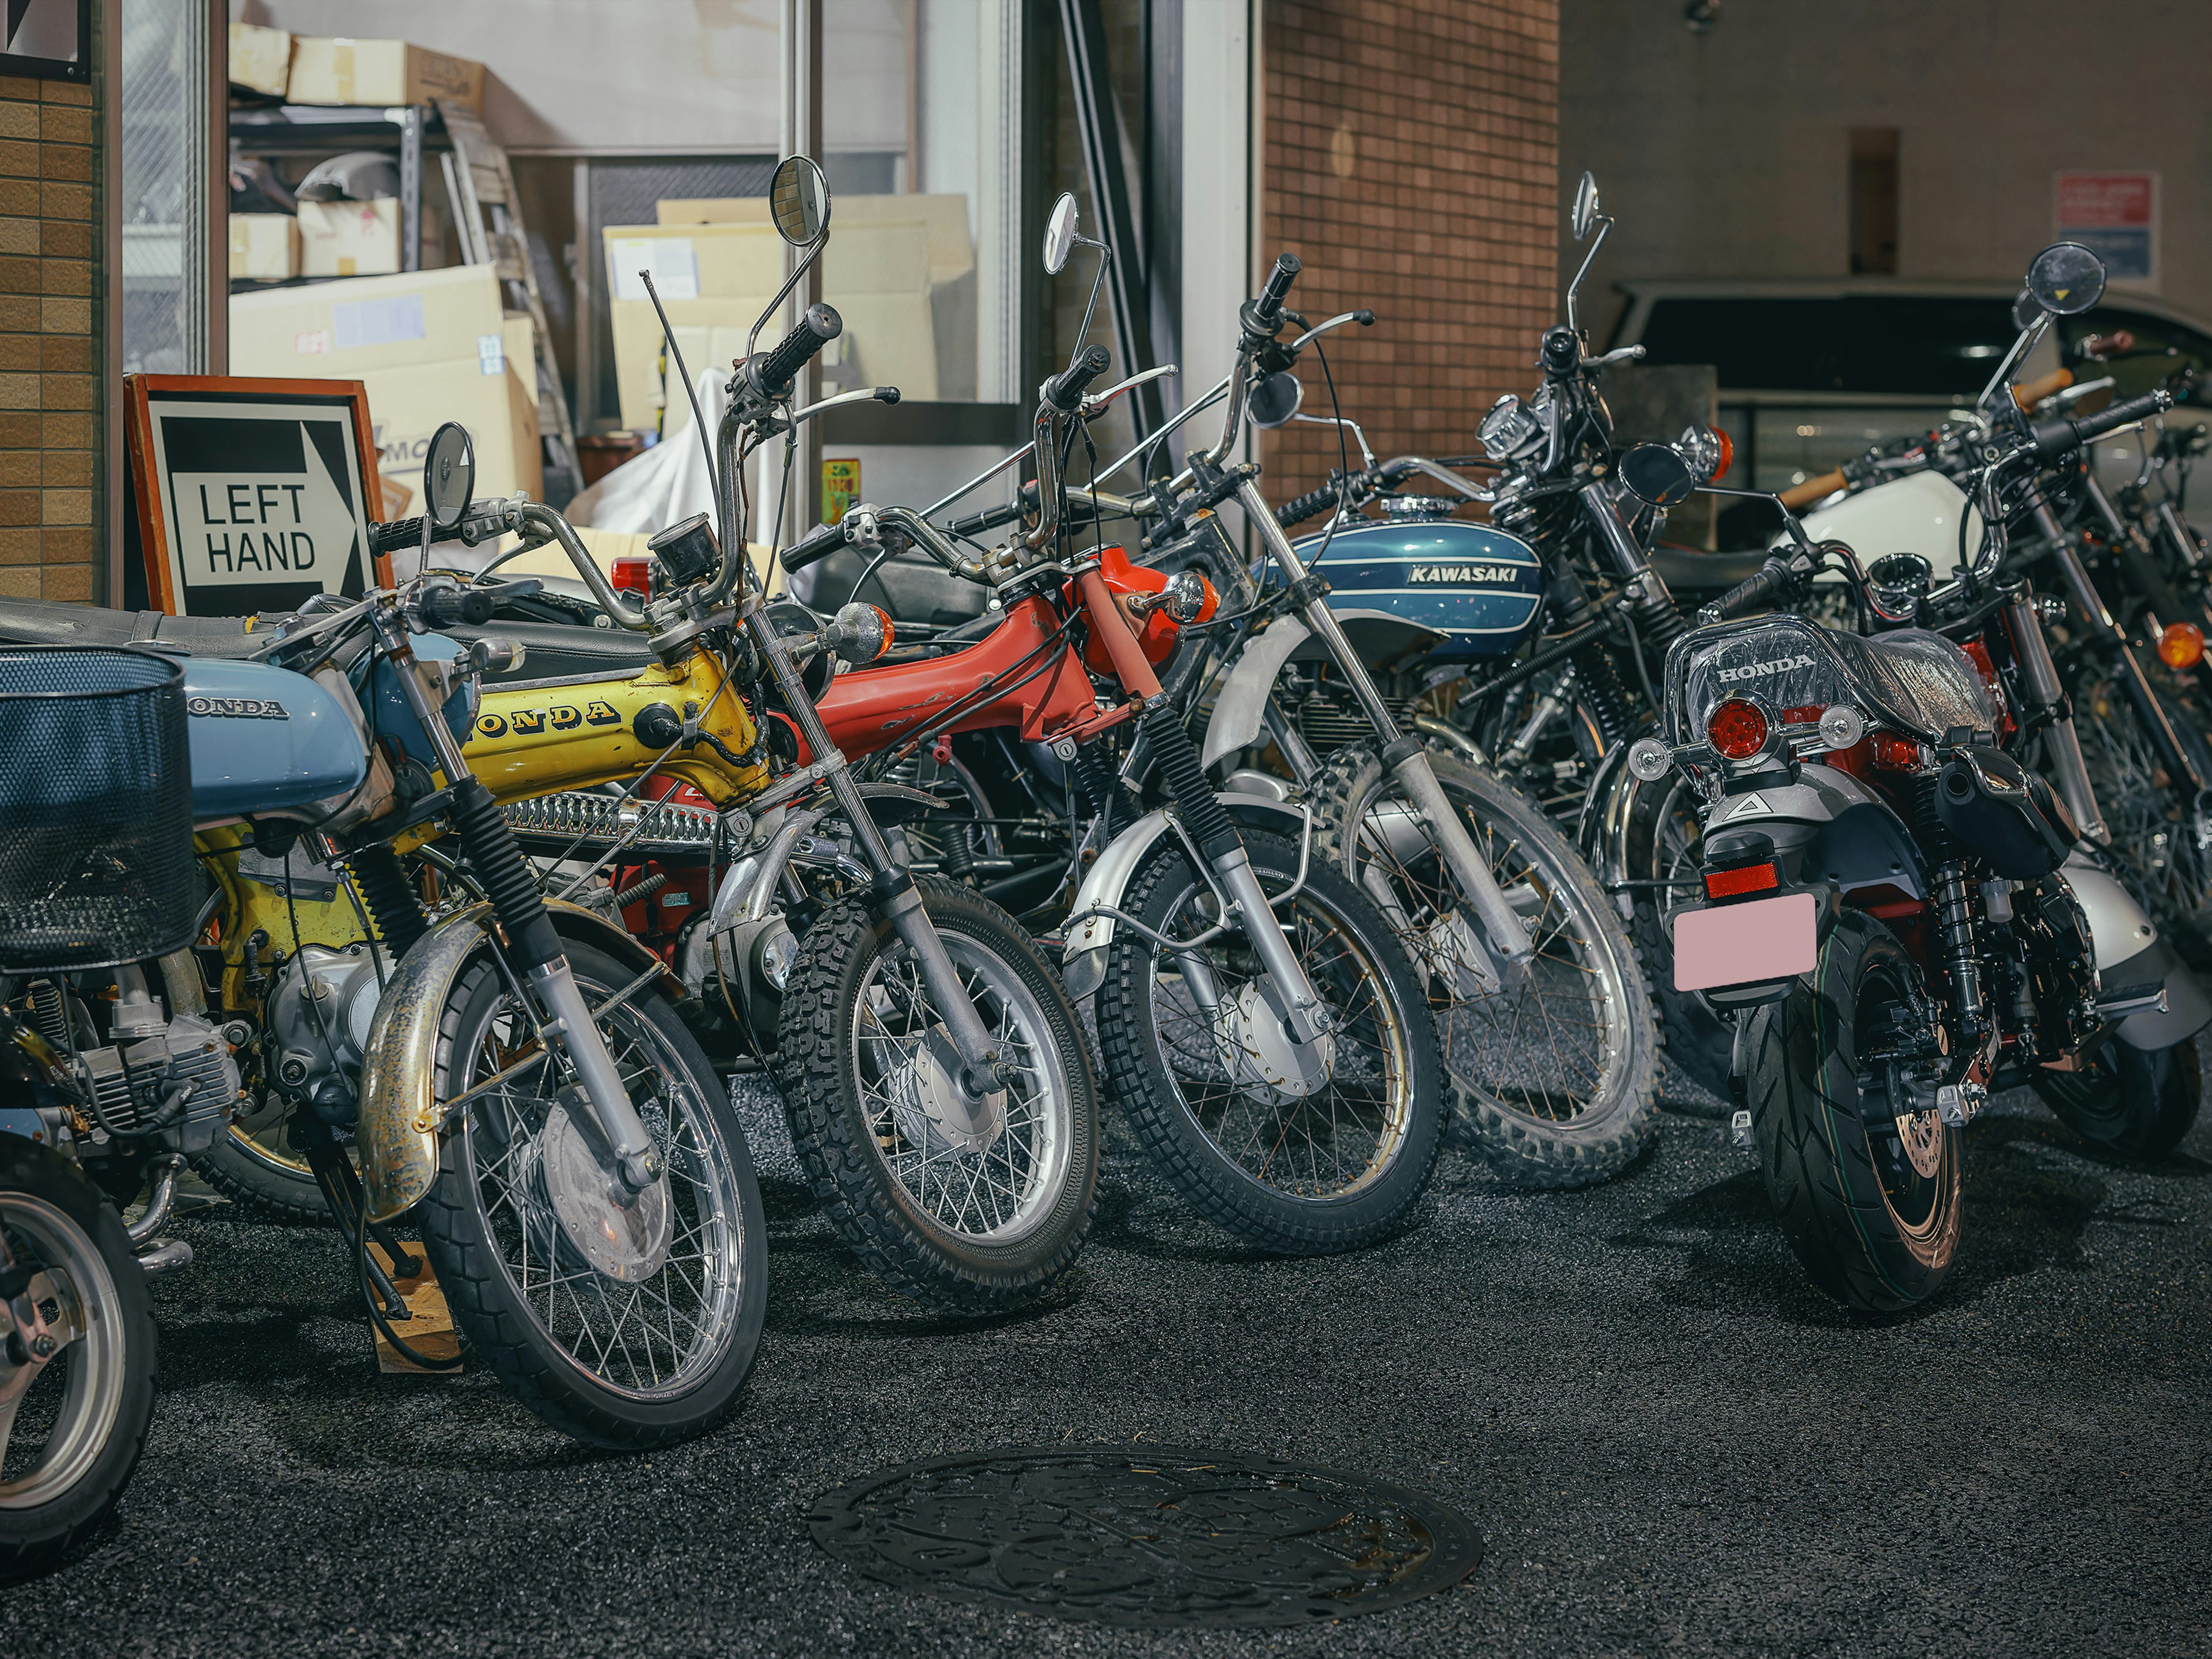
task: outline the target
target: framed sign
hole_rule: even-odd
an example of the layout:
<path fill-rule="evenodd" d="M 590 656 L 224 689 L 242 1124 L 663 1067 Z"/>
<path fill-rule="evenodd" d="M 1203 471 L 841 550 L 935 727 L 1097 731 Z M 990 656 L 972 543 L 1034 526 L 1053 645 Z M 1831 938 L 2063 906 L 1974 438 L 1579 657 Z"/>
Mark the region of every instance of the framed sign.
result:
<path fill-rule="evenodd" d="M 367 529 L 381 495 L 367 395 L 362 382 L 133 374 L 125 383 L 129 460 L 149 602 L 171 615 L 235 616 L 294 611 L 316 592 L 360 595 L 378 577 L 368 553 Z"/>
<path fill-rule="evenodd" d="M 2105 263 L 2110 280 L 2151 288 L 2158 282 L 2159 174 L 2148 171 L 2117 172 L 2069 171 L 2055 174 L 2053 228 L 2060 239 L 2079 242 L 2094 251 Z"/>
<path fill-rule="evenodd" d="M 8 0 L 4 17 L 4 40 L 0 40 L 0 75 L 89 82 L 90 63 L 90 0 Z"/>

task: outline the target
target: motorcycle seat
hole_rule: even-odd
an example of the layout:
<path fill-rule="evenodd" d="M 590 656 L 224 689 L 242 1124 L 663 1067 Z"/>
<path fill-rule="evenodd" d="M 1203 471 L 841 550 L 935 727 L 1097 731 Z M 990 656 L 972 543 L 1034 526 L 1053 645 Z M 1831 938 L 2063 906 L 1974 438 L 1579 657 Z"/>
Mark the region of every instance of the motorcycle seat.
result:
<path fill-rule="evenodd" d="M 0 644 L 99 647 L 138 645 L 202 659 L 244 659 L 268 645 L 289 613 L 247 618 L 174 617 L 157 611 L 128 612 L 81 604 L 24 599 L 0 600 Z"/>

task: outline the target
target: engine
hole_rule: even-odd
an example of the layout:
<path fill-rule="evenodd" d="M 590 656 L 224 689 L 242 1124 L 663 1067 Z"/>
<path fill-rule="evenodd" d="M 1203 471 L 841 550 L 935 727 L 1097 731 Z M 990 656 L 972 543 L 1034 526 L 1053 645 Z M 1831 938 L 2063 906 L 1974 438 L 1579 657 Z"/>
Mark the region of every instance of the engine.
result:
<path fill-rule="evenodd" d="M 268 1002 L 268 1073 L 286 1093 L 306 1100 L 325 1122 L 349 1127 L 359 1113 L 356 1078 L 382 988 L 377 965 L 364 945 L 356 944 L 343 951 L 304 945 L 283 964 Z"/>
<path fill-rule="evenodd" d="M 33 1021 L 59 1053 L 74 1054 L 78 1085 L 96 1127 L 119 1141 L 156 1139 L 164 1149 L 189 1155 L 204 1150 L 221 1130 L 240 1092 L 240 1076 L 223 1030 L 200 1015 L 187 1013 L 165 1019 L 161 1001 L 145 993 L 143 980 L 126 984 L 114 1005 L 106 1046 L 85 1047 L 77 1040 L 92 1030 L 81 1014 L 72 1022 L 68 1001 L 54 981 L 40 981 L 30 987 L 29 1010 Z"/>

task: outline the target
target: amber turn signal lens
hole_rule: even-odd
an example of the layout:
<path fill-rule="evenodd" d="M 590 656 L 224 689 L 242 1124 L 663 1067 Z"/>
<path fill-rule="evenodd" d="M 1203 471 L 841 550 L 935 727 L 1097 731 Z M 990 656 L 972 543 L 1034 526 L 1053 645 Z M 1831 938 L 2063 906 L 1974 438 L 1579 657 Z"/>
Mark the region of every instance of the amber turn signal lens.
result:
<path fill-rule="evenodd" d="M 1729 760 L 1743 760 L 1759 752 L 1766 744 L 1769 728 L 1765 717 L 1754 704 L 1740 698 L 1730 698 L 1715 708 L 1708 721 L 1708 738 L 1716 751 Z"/>
<path fill-rule="evenodd" d="M 1718 444 L 1718 460 L 1713 473 L 1706 482 L 1710 483 L 1717 483 L 1727 476 L 1733 462 L 1733 442 L 1726 430 L 1717 428 L 1711 428 Z"/>
<path fill-rule="evenodd" d="M 2157 647 L 2159 657 L 2169 667 L 2179 670 L 2194 667 L 2203 658 L 2205 644 L 2203 632 L 2193 624 L 2183 621 L 2166 624 L 2161 632 Z"/>

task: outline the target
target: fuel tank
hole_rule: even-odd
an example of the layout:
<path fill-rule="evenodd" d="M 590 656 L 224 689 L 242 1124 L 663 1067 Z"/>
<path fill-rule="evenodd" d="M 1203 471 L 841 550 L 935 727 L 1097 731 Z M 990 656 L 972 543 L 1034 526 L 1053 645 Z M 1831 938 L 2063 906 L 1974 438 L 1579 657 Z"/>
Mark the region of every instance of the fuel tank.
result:
<path fill-rule="evenodd" d="M 184 663 L 195 822 L 208 823 L 252 814 L 280 812 L 351 793 L 364 780 L 368 757 L 350 713 L 335 694 L 303 675 L 263 662 L 193 658 Z"/>
<path fill-rule="evenodd" d="M 1435 654 L 1444 658 L 1505 655 L 1524 642 L 1537 624 L 1543 578 L 1538 554 L 1524 542 L 1492 526 L 1449 518 L 1440 503 L 1380 519 L 1345 524 L 1329 538 L 1322 571 L 1331 585 L 1331 609 L 1383 611 L 1447 636 Z M 1319 552 L 1324 538 L 1317 534 L 1294 544 L 1310 563 Z"/>

